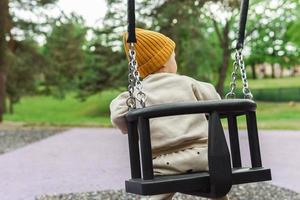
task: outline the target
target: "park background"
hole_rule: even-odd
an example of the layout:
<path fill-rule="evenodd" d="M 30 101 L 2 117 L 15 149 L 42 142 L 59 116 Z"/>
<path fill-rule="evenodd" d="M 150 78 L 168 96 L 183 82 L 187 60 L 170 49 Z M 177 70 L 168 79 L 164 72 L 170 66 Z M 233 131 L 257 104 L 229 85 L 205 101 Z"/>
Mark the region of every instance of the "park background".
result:
<path fill-rule="evenodd" d="M 127 22 L 126 11 L 126 2 L 118 0 L 99 1 L 98 5 L 88 2 L 71 7 L 71 1 L 39 0 L 34 1 L 18 0 L 3 0 L 1 7 L 1 14 L 0 83 L 0 115 L 6 122 L 18 122 L 28 126 L 111 126 L 109 118 L 109 103 L 120 92 L 126 90 L 127 78 L 127 62 L 123 48 L 121 35 L 126 29 Z M 299 129 L 300 94 L 299 33 L 300 29 L 299 0 L 286 0 L 270 1 L 256 0 L 251 2 L 247 26 L 244 53 L 250 88 L 258 102 L 258 123 L 260 128 L 273 129 Z M 183 1 L 142 1 L 137 1 L 137 26 L 162 32 L 175 40 L 179 73 L 190 76 L 199 80 L 213 83 L 222 96 L 228 92 L 238 25 L 239 1 L 199 1 L 195 0 Z"/>
<path fill-rule="evenodd" d="M 41 189 L 56 188 L 54 192 L 77 191 L 78 188 L 89 191 L 89 184 L 78 186 L 73 179 L 55 174 L 60 169 L 67 174 L 73 172 L 74 179 L 76 172 L 80 183 L 82 176 L 100 169 L 108 173 L 100 176 L 118 178 L 118 184 L 122 185 L 126 175 L 124 171 L 128 163 L 128 158 L 119 152 L 125 152 L 126 139 L 112 127 L 109 116 L 109 104 L 120 92 L 127 90 L 127 80 L 128 66 L 122 42 L 122 33 L 127 30 L 127 5 L 126 0 L 0 0 L 0 164 L 9 167 L 1 167 L 0 178 L 0 187 L 15 188 L 19 180 L 25 176 L 22 192 Z M 270 155 L 267 159 L 277 158 L 273 153 L 284 152 L 279 156 L 286 163 L 276 162 L 276 166 L 272 165 L 275 181 L 281 180 L 281 186 L 292 185 L 290 189 L 300 192 L 298 178 L 295 182 L 289 182 L 288 178 L 299 177 L 297 158 L 299 136 L 300 104 L 300 0 L 250 0 L 244 52 L 244 56 L 250 88 L 258 105 L 257 112 L 258 126 L 266 140 L 274 143 L 295 142 L 289 146 L 281 146 L 282 152 L 277 148 L 272 151 L 264 151 L 269 145 L 262 145 L 262 151 Z M 223 97 L 229 90 L 238 26 L 240 0 L 219 1 L 215 0 L 136 0 L 137 27 L 158 31 L 164 33 L 176 42 L 176 57 L 180 74 L 187 75 L 199 80 L 213 83 L 218 91 Z M 89 171 L 90 167 L 101 161 L 110 161 L 103 152 L 118 161 L 120 166 L 111 172 L 101 168 L 101 164 Z M 280 199 L 289 199 L 278 195 L 287 193 L 267 185 L 258 185 L 261 191 L 270 191 Z M 71 169 L 65 167 L 64 162 L 68 166 L 85 164 L 80 161 L 92 156 L 96 157 L 85 168 L 75 167 Z M 92 179 L 100 175 L 95 173 L 90 175 L 89 181 L 93 181 L 95 188 L 99 188 L 99 181 Z M 61 168 L 52 164 L 53 154 L 63 163 Z M 35 176 L 48 165 L 50 170 L 45 170 L 38 181 L 33 182 Z M 237 95 L 242 98 L 242 82 L 238 81 Z M 66 178 L 59 183 L 67 185 L 66 189 L 57 184 L 56 178 Z M 239 119 L 240 129 L 245 129 L 245 119 Z M 114 151 L 106 151 L 113 140 Z M 49 176 L 53 174 L 52 182 L 44 182 Z M 77 145 L 88 145 L 76 150 Z M 74 142 L 73 135 L 78 136 L 78 141 Z M 244 191 L 252 191 L 251 187 L 237 192 Z M 297 176 L 287 171 L 293 169 Z M 280 163 L 288 165 L 284 170 Z M 32 162 L 36 157 L 42 160 Z M 12 167 L 9 163 L 18 162 Z M 43 187 L 35 186 L 44 183 Z M 32 143 L 40 140 L 42 143 Z"/>

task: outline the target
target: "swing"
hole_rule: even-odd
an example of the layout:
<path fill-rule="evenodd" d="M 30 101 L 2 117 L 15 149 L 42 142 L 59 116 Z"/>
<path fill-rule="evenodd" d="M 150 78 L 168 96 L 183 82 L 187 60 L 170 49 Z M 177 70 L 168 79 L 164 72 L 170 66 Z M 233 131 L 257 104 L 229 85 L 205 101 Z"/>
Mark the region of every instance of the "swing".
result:
<path fill-rule="evenodd" d="M 256 118 L 256 103 L 252 100 L 252 95 L 249 89 L 242 55 L 245 27 L 247 16 L 249 0 L 243 0 L 241 4 L 240 25 L 234 65 L 234 69 L 232 75 L 231 89 L 224 100 L 207 101 L 187 103 L 174 103 L 145 107 L 145 95 L 142 91 L 142 84 L 140 80 L 135 57 L 134 43 L 136 43 L 135 26 L 135 4 L 134 0 L 128 0 L 128 38 L 127 42 L 130 44 L 129 53 L 129 73 L 128 77 L 129 83 L 128 89 L 129 93 L 129 97 L 127 103 L 129 111 L 126 117 L 128 125 L 128 136 L 131 174 L 131 178 L 125 182 L 126 192 L 141 195 L 153 195 L 178 192 L 198 196 L 213 198 L 218 198 L 226 195 L 230 190 L 232 185 L 265 181 L 271 180 L 271 170 L 262 166 Z M 200 113 L 206 114 L 209 126 L 208 135 L 208 156 L 209 172 L 199 172 L 175 175 L 154 176 L 153 169 L 149 119 L 160 117 L 178 115 L 195 114 Z M 251 166 L 242 166 L 239 143 L 237 121 L 239 116 L 246 116 L 247 128 L 251 161 Z M 240 68 L 243 84 L 243 92 L 245 99 L 235 99 L 235 84 L 238 68 Z M 227 119 L 228 125 L 230 144 L 230 151 L 229 151 L 221 122 L 221 118 Z M 136 104 L 137 101 L 141 104 L 142 108 L 137 109 Z"/>

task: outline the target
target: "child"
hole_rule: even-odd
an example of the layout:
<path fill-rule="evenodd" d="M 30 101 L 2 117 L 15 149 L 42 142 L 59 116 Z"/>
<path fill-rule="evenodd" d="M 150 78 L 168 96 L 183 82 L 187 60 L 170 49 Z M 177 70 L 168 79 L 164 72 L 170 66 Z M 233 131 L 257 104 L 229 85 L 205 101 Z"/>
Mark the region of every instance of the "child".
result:
<path fill-rule="evenodd" d="M 220 99 L 220 97 L 212 85 L 207 83 L 201 82 L 186 76 L 177 75 L 177 66 L 174 53 L 175 45 L 174 41 L 162 34 L 148 30 L 136 29 L 137 42 L 135 46 L 137 63 L 138 63 L 138 70 L 143 80 L 143 91 L 146 95 L 146 106 L 176 102 L 189 102 L 205 100 Z M 208 124 L 204 114 L 196 114 L 192 115 L 175 116 L 151 119 L 150 122 L 154 175 L 167 175 L 185 173 L 208 170 L 207 147 L 208 135 Z M 112 123 L 124 133 L 127 133 L 127 129 L 125 116 L 128 110 L 126 101 L 129 96 L 128 92 L 122 93 L 112 101 L 110 106 Z M 171 199 L 174 194 L 151 195 L 150 199 L 156 200 Z M 127 34 L 125 33 L 123 37 L 127 57 L 129 45 L 126 42 Z M 220 199 L 227 200 L 227 196 Z"/>

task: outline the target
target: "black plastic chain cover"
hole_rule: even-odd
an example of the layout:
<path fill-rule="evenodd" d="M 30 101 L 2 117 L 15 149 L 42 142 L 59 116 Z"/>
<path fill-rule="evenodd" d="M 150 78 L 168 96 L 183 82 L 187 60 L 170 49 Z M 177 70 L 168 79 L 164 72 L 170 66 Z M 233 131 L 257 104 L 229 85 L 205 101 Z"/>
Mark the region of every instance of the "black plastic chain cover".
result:
<path fill-rule="evenodd" d="M 240 10 L 240 17 L 239 26 L 238 39 L 236 47 L 236 49 L 240 49 L 243 48 L 245 35 L 245 31 L 247 19 L 249 3 L 249 0 L 242 0 Z"/>
<path fill-rule="evenodd" d="M 128 36 L 127 43 L 136 43 L 136 39 L 135 26 L 135 0 L 128 0 Z"/>

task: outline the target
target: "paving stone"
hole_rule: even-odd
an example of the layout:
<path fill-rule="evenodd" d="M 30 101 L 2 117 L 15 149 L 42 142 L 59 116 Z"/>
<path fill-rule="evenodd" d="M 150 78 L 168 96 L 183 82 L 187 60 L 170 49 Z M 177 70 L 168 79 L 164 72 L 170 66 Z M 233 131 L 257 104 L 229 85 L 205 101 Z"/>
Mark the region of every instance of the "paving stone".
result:
<path fill-rule="evenodd" d="M 80 192 L 95 191 L 95 194 L 112 189 L 114 191 L 104 193 L 109 198 L 118 198 L 118 194 L 124 199 L 128 198 L 127 194 L 119 190 L 124 188 L 124 181 L 130 177 L 128 146 L 127 136 L 114 129 L 90 128 L 75 128 L 17 149 L 0 155 L 0 200 L 31 200 L 38 196 L 45 194 L 49 195 L 70 193 L 75 195 Z M 300 131 L 260 131 L 260 137 L 263 165 L 271 168 L 273 179 L 271 183 L 278 186 L 288 188 L 295 191 L 300 192 L 300 176 L 299 172 L 300 160 L 295 158 L 299 157 L 300 145 Z M 259 186 L 252 189 L 239 190 L 232 194 L 232 198 L 238 198 L 243 199 L 243 195 L 245 196 L 252 191 L 259 190 L 254 194 L 259 194 L 265 190 L 271 190 L 274 192 L 264 193 L 257 197 L 253 194 L 250 200 L 255 199 L 266 199 L 297 200 L 295 193 L 291 193 L 285 197 L 279 195 L 281 193 L 286 194 L 282 188 L 267 186 Z M 249 146 L 247 142 L 247 136 L 244 131 L 241 131 L 240 138 L 240 144 L 243 157 L 243 164 L 248 165 L 250 160 L 249 157 Z M 115 193 L 116 190 L 120 192 Z"/>
<path fill-rule="evenodd" d="M 8 128 L 10 129 L 6 128 L 4 129 L 0 129 L 0 154 L 2 154 L 16 149 L 27 145 L 34 142 L 41 140 L 59 133 L 63 131 L 65 129 L 59 128 Z"/>
<path fill-rule="evenodd" d="M 300 196 L 296 192 L 266 183 L 255 183 L 251 184 L 245 184 L 237 186 L 233 186 L 232 190 L 230 191 L 229 196 L 231 200 L 300 200 Z M 45 195 L 37 197 L 36 200 L 127 200 L 140 199 L 140 196 L 126 193 L 124 190 L 106 190 L 104 191 L 91 192 L 79 193 L 75 193 L 55 195 Z M 195 197 L 193 196 L 182 194 L 177 193 L 172 200 L 206 200 L 206 198 Z"/>

